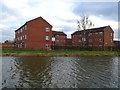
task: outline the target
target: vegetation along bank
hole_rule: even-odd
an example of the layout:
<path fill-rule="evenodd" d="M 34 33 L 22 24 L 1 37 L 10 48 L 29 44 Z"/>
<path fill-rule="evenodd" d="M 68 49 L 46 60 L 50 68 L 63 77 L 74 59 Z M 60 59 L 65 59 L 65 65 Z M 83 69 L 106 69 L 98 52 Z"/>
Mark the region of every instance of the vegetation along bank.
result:
<path fill-rule="evenodd" d="M 84 55 L 99 56 L 104 56 L 102 55 L 109 56 L 118 56 L 119 55 L 120 57 L 120 51 L 74 51 L 60 50 L 52 51 L 54 50 L 50 51 L 43 51 L 29 50 L 0 50 L 0 56 L 80 56 Z"/>

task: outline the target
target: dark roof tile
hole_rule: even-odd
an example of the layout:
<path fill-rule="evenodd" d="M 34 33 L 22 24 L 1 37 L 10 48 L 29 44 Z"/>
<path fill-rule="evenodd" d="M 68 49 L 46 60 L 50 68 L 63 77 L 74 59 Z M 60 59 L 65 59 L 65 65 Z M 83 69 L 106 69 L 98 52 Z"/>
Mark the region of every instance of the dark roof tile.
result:
<path fill-rule="evenodd" d="M 52 31 L 52 35 L 63 35 L 67 36 L 64 32 L 58 31 Z"/>
<path fill-rule="evenodd" d="M 87 31 L 92 32 L 99 32 L 104 31 L 105 28 L 109 26 L 105 26 L 103 27 L 96 28 L 86 29 L 85 32 L 89 32 Z M 85 30 L 80 30 L 82 31 L 77 31 L 71 34 L 71 35 L 80 34 Z"/>

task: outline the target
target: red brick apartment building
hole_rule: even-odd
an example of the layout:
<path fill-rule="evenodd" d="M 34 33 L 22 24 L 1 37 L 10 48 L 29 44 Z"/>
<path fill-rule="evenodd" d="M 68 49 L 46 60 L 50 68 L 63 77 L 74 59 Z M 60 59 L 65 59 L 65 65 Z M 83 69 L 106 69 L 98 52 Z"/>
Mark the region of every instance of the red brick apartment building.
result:
<path fill-rule="evenodd" d="M 109 26 L 104 26 L 106 27 L 94 28 L 85 30 L 85 34 L 86 32 L 88 36 L 88 45 L 91 46 L 114 46 L 113 37 L 114 37 L 114 33 L 111 27 Z M 83 35 L 82 37 L 83 30 L 81 31 L 77 31 L 72 34 L 71 33 L 72 41 L 72 45 L 82 45 Z"/>
<path fill-rule="evenodd" d="M 37 17 L 39 18 L 36 18 L 32 20 L 28 21 L 22 26 L 15 31 L 15 35 L 16 45 L 18 48 L 40 48 L 44 50 L 49 50 L 51 49 L 52 41 L 52 25 L 47 22 L 46 20 L 41 17 Z"/>
<path fill-rule="evenodd" d="M 64 45 L 72 45 L 72 39 L 68 38 L 66 38 L 66 44 Z"/>
<path fill-rule="evenodd" d="M 64 32 L 56 31 L 52 31 L 52 45 L 55 45 L 62 46 L 66 44 L 66 40 L 67 36 Z"/>

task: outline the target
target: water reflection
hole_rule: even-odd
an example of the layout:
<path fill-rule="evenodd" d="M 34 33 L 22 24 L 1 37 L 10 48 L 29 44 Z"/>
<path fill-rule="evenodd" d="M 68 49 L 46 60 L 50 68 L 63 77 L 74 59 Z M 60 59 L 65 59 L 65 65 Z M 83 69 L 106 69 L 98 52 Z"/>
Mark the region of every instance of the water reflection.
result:
<path fill-rule="evenodd" d="M 10 88 L 14 87 L 18 87 L 23 88 L 21 87 L 44 88 L 117 88 L 118 86 L 118 57 L 114 57 L 106 56 L 102 57 L 94 56 L 95 57 L 87 56 L 82 56 L 78 57 L 3 57 L 3 78 L 2 83 L 3 81 L 3 87 L 10 87 Z"/>

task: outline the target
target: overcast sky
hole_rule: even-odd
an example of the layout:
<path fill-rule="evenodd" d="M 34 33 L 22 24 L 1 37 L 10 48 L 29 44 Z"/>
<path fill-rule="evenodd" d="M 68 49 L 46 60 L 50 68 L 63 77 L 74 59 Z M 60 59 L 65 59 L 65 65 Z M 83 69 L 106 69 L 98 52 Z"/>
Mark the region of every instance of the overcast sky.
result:
<path fill-rule="evenodd" d="M 25 23 L 25 22 L 35 18 L 41 16 L 46 20 L 52 25 L 53 25 L 53 30 L 60 31 L 64 31 L 68 36 L 69 39 L 71 35 L 74 31 L 78 30 L 77 29 L 77 25 L 76 22 L 79 18 L 80 20 L 80 16 L 85 15 L 89 16 L 89 17 L 95 25 L 94 27 L 99 27 L 106 26 L 110 25 L 112 29 L 113 29 L 115 33 L 114 35 L 114 39 L 118 39 L 118 3 L 116 2 L 80 2 L 80 0 L 39 0 L 1 0 L 0 5 L 2 10 L 0 10 L 0 32 L 2 33 L 0 36 L 1 39 L 0 42 L 2 42 L 6 40 L 13 40 L 15 36 L 14 33 L 15 30 Z"/>

